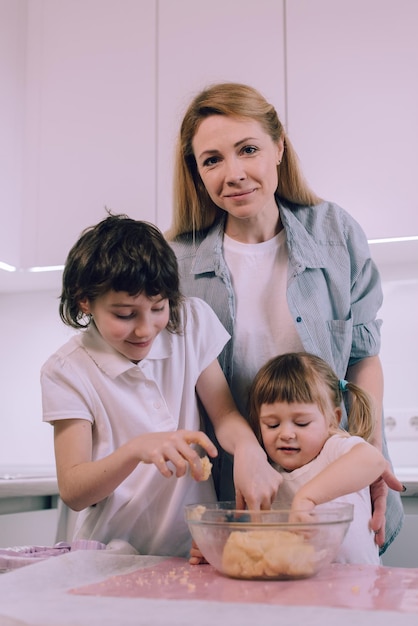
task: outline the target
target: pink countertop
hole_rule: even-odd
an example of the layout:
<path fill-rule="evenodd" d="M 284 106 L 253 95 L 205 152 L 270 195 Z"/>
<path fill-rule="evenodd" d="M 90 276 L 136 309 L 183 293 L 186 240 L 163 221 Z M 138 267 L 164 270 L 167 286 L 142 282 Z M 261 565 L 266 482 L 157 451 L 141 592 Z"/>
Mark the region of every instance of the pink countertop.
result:
<path fill-rule="evenodd" d="M 313 578 L 296 581 L 245 581 L 229 579 L 217 574 L 210 565 L 190 566 L 186 560 L 111 553 L 107 550 L 89 551 L 80 550 L 52 558 L 0 575 L 0 625 L 73 626 L 183 626 L 189 624 L 204 626 L 238 624 L 242 626 L 267 626 L 280 624 L 288 626 L 336 624 L 343 626 L 418 626 L 418 569 L 365 566 L 332 565 Z"/>
<path fill-rule="evenodd" d="M 127 574 L 110 577 L 101 582 L 72 589 L 71 594 L 134 598 L 155 598 L 171 600 L 207 600 L 220 602 L 263 603 L 279 605 L 318 606 L 354 609 L 394 611 L 415 613 L 418 621 L 418 569 L 381 567 L 369 565 L 352 565 L 332 564 L 315 576 L 304 580 L 282 581 L 250 581 L 230 579 L 221 575 L 210 565 L 191 566 L 184 559 L 170 558 L 155 565 L 139 569 Z"/>

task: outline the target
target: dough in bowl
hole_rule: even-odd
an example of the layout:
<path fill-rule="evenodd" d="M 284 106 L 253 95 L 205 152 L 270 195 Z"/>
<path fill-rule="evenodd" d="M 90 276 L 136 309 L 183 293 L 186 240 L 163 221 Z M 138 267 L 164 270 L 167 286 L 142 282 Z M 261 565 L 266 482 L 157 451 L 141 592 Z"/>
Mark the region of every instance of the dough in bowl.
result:
<path fill-rule="evenodd" d="M 234 578 L 301 578 L 310 576 L 315 573 L 315 547 L 307 542 L 302 534 L 279 530 L 255 530 L 253 531 L 234 531 L 229 535 L 224 548 L 222 559 L 222 565 L 224 573 Z"/>

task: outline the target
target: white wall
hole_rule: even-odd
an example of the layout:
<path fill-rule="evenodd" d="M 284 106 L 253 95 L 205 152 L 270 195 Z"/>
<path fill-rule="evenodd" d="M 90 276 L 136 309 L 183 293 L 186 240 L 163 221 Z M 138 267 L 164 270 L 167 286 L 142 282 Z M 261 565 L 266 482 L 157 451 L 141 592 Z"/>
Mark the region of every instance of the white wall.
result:
<path fill-rule="evenodd" d="M 42 415 L 39 373 L 41 365 L 56 348 L 67 340 L 73 331 L 65 326 L 60 320 L 58 312 L 58 301 L 59 289 L 55 291 L 46 291 L 9 294 L 0 294 L 0 341 L 2 358 L 0 360 L 0 465 L 34 465 L 54 465 L 53 440 L 53 430 L 50 425 L 42 422 Z"/>
<path fill-rule="evenodd" d="M 385 406 L 389 409 L 415 409 L 418 415 L 418 388 L 416 358 L 416 351 L 414 347 L 418 346 L 418 325 L 415 321 L 418 317 L 418 274 L 417 277 L 403 280 L 392 280 L 383 282 L 384 300 L 379 316 L 383 319 L 382 334 L 382 346 L 381 357 L 384 364 L 386 382 L 385 387 Z"/>
<path fill-rule="evenodd" d="M 64 325 L 59 318 L 58 309 L 59 288 L 51 291 L 0 294 L 0 341 L 2 357 L 0 361 L 1 434 L 0 439 L 0 464 L 54 464 L 52 426 L 42 423 L 42 414 L 39 375 L 40 367 L 49 355 L 75 332 Z M 407 280 L 388 280 L 383 282 L 385 298 L 381 313 L 384 322 L 382 330 L 383 345 L 381 354 L 385 376 L 385 406 L 391 409 L 414 409 L 418 415 L 418 386 L 416 376 L 416 352 L 409 347 L 418 345 L 418 325 L 414 322 L 418 317 L 418 277 Z"/>

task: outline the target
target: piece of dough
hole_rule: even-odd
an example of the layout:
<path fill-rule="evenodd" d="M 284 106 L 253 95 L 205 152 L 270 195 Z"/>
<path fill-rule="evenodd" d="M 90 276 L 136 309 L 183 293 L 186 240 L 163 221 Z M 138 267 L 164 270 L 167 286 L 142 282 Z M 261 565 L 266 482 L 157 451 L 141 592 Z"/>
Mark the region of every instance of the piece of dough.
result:
<path fill-rule="evenodd" d="M 315 550 L 313 546 L 306 542 L 301 534 L 287 531 L 259 530 L 245 532 L 233 531 L 226 542 L 223 553 L 222 564 L 224 573 L 234 578 L 280 578 L 307 577 L 315 574 Z"/>
<path fill-rule="evenodd" d="M 210 477 L 212 468 L 212 464 L 207 456 L 205 456 L 201 458 L 201 462 L 203 471 L 203 476 L 202 481 L 206 481 Z M 191 472 L 194 479 L 195 477 L 192 470 Z"/>

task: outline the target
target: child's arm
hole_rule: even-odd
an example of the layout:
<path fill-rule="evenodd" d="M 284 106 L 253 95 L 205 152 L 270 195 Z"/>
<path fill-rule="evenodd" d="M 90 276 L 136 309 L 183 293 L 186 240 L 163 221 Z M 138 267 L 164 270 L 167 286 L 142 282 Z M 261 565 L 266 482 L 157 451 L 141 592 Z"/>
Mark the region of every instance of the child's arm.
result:
<path fill-rule="evenodd" d="M 212 457 L 217 455 L 216 447 L 203 432 L 182 430 L 171 432 L 149 433 L 135 437 L 106 457 L 92 462 L 92 426 L 88 421 L 79 419 L 69 419 L 54 422 L 54 440 L 58 482 L 61 499 L 71 508 L 78 511 L 102 500 L 112 493 L 140 462 L 155 464 L 163 476 L 168 477 L 173 473 L 167 466 L 168 460 L 175 465 L 177 477 L 183 476 L 190 466 L 196 479 L 202 478 L 202 467 L 198 453 L 189 444 L 198 444 Z"/>
<path fill-rule="evenodd" d="M 292 503 L 292 511 L 310 511 L 315 505 L 327 502 L 344 495 L 358 491 L 373 483 L 376 479 L 384 473 L 387 467 L 387 461 L 379 450 L 365 441 L 356 445 L 310 480 L 296 493 Z"/>
<path fill-rule="evenodd" d="M 244 508 L 246 503 L 247 508 L 256 509 L 269 509 L 282 481 L 280 474 L 269 464 L 266 454 L 245 418 L 238 412 L 225 377 L 217 360 L 214 360 L 202 373 L 199 378 L 196 387 L 197 392 L 213 424 L 217 438 L 223 449 L 234 456 L 234 479 L 236 494 L 236 508 Z"/>

